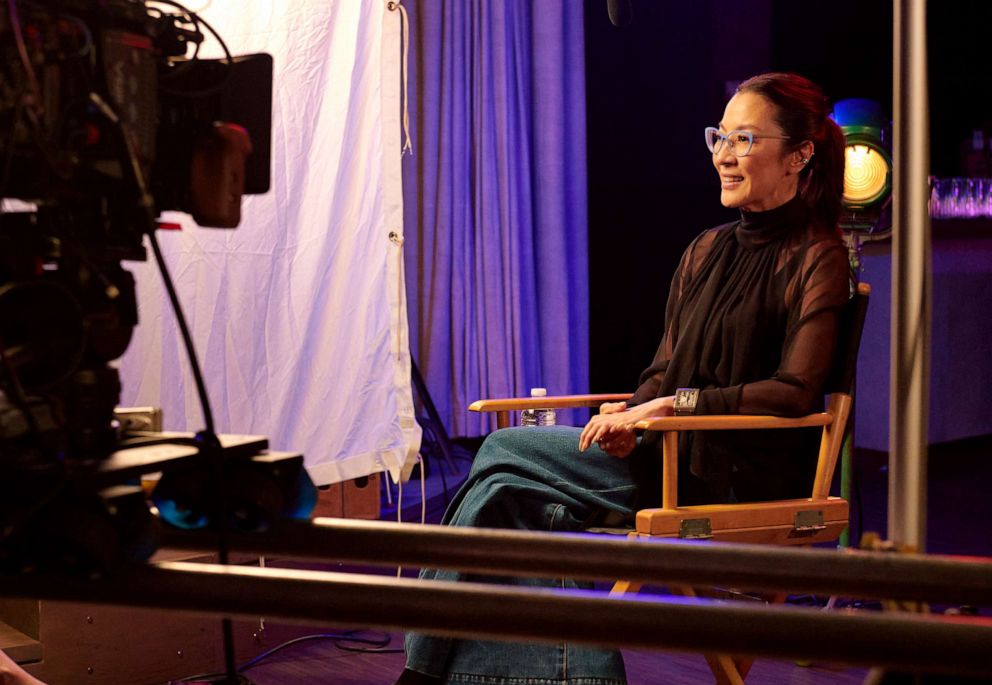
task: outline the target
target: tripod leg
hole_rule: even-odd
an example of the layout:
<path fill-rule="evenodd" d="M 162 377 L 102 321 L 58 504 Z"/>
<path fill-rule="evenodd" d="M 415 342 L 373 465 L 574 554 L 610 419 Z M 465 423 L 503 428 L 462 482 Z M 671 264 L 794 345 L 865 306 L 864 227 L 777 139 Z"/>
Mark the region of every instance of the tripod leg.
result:
<path fill-rule="evenodd" d="M 427 412 L 431 430 L 436 437 L 443 457 L 451 473 L 456 474 L 458 470 L 453 458 L 450 439 L 442 422 L 416 363 L 411 357 L 412 380 L 418 396 Z"/>

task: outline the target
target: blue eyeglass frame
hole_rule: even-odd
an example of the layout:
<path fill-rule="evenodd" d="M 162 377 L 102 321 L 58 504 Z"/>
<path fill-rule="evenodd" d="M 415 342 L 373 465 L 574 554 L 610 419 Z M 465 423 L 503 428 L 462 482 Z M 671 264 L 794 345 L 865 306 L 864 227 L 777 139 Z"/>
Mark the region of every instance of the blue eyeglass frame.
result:
<path fill-rule="evenodd" d="M 759 135 L 745 130 L 733 130 L 725 134 L 721 133 L 718 128 L 712 127 L 706 127 L 704 130 L 706 145 L 712 154 L 717 154 L 720 150 L 725 142 L 729 145 L 730 152 L 737 157 L 743 157 L 749 155 L 755 139 L 771 139 L 790 140 L 788 136 Z M 747 139 L 747 145 L 745 151 L 738 154 L 730 138 L 735 135 L 744 135 Z M 711 146 L 711 135 L 716 134 L 718 141 Z"/>

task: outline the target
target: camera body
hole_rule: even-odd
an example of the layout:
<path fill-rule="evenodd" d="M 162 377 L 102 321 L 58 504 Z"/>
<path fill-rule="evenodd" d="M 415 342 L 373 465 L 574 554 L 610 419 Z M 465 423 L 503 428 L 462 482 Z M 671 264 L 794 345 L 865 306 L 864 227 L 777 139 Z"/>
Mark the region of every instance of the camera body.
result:
<path fill-rule="evenodd" d="M 111 362 L 125 353 L 138 320 L 134 280 L 121 261 L 145 259 L 144 236 L 156 230 L 162 210 L 187 211 L 202 225 L 233 228 L 240 222 L 241 194 L 268 191 L 273 59 L 267 54 L 232 57 L 218 34 L 194 13 L 169 0 L 0 0 L 0 237 L 0 567 L 26 568 L 38 563 L 83 570 L 106 569 L 122 558 L 148 556 L 151 515 L 131 471 L 120 470 L 122 450 L 135 452 L 135 438 L 122 435 L 112 413 L 120 400 L 120 379 Z M 217 38 L 227 56 L 216 61 L 197 58 L 208 31 Z M 35 545 L 37 539 L 48 540 L 55 557 Z M 161 470 L 151 458 L 145 470 Z M 202 448 L 185 448 L 196 457 Z"/>
<path fill-rule="evenodd" d="M 157 211 L 179 210 L 191 213 L 202 226 L 235 227 L 229 217 L 211 216 L 195 198 L 230 193 L 230 178 L 207 174 L 224 166 L 208 156 L 230 155 L 229 168 L 243 166 L 244 193 L 264 193 L 269 189 L 272 59 L 264 54 L 212 60 L 184 57 L 191 50 L 198 51 L 204 37 L 192 13 L 165 14 L 152 10 L 140 0 L 49 0 L 42 2 L 17 1 L 18 12 L 0 14 L 0 43 L 3 47 L 0 77 L 0 131 L 5 132 L 4 162 L 13 172 L 4 177 L 3 197 L 33 201 L 46 211 L 57 204 L 75 225 L 73 236 L 106 255 L 142 259 L 141 241 L 144 218 L 138 208 L 135 175 L 141 173 Z"/>
<path fill-rule="evenodd" d="M 146 3 L 141 0 L 5 0 L 0 17 L 0 196 L 29 203 L 0 215 L 0 344 L 3 360 L 0 442 L 46 453 L 37 457 L 84 460 L 106 457 L 118 443 L 111 414 L 119 399 L 120 382 L 109 363 L 125 352 L 137 319 L 133 278 L 119 262 L 145 259 L 143 236 L 156 228 L 158 213 L 168 210 L 188 211 L 201 225 L 233 228 L 240 222 L 241 194 L 268 191 L 271 118 L 272 58 L 264 54 L 207 61 L 197 57 L 207 24 L 187 10 L 162 11 L 175 3 Z"/>

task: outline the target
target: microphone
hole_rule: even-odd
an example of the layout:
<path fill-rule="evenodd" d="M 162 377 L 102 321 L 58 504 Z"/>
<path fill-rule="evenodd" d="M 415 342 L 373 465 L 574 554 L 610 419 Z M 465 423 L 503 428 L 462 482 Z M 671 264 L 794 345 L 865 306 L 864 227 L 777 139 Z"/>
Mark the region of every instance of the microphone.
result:
<path fill-rule="evenodd" d="M 607 7 L 610 20 L 613 25 L 619 27 L 627 26 L 631 23 L 633 16 L 633 9 L 631 0 L 607 0 Z"/>

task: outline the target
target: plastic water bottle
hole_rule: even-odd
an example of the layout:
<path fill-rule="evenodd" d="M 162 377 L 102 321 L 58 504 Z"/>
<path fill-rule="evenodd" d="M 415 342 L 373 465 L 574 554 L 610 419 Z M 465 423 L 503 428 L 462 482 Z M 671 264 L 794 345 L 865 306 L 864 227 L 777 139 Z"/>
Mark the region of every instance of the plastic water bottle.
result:
<path fill-rule="evenodd" d="M 521 412 L 521 426 L 552 426 L 556 424 L 556 411 L 552 408 L 537 408 L 533 409 L 526 409 Z M 547 397 L 547 390 L 544 388 L 531 388 L 531 397 Z"/>

